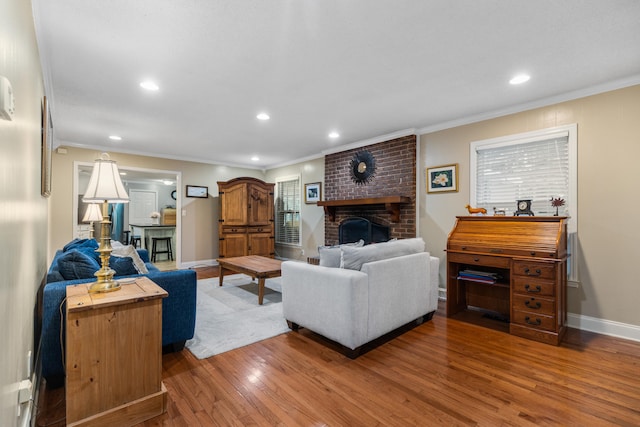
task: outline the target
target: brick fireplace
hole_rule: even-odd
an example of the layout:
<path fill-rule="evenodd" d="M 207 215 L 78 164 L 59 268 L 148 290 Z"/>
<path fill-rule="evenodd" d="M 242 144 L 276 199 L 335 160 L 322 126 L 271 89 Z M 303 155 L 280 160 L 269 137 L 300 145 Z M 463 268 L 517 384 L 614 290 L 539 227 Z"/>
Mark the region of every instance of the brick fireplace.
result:
<path fill-rule="evenodd" d="M 411 238 L 416 236 L 416 183 L 417 139 L 415 134 L 338 153 L 328 154 L 325 159 L 324 201 L 340 201 L 340 206 L 325 207 L 326 214 L 325 219 L 325 244 L 330 245 L 339 243 L 339 225 L 344 219 L 352 217 L 363 217 L 374 223 L 389 226 L 390 238 Z M 350 177 L 350 163 L 354 154 L 367 149 L 376 159 L 376 172 L 374 178 L 366 185 L 357 185 Z M 348 201 L 359 201 L 370 203 L 350 205 Z"/>

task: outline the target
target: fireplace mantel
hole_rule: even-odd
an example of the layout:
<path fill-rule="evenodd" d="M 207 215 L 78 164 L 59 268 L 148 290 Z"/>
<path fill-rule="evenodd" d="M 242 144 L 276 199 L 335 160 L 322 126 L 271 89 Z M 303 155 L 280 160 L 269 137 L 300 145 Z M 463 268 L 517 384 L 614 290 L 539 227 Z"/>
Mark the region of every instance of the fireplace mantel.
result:
<path fill-rule="evenodd" d="M 391 222 L 400 222 L 400 205 L 411 202 L 410 197 L 404 196 L 386 196 L 384 197 L 377 197 L 356 199 L 321 201 L 317 202 L 317 206 L 324 206 L 325 214 L 327 214 L 332 222 L 335 221 L 335 211 L 337 207 L 346 207 L 372 205 L 385 205 L 385 208 L 391 216 Z"/>

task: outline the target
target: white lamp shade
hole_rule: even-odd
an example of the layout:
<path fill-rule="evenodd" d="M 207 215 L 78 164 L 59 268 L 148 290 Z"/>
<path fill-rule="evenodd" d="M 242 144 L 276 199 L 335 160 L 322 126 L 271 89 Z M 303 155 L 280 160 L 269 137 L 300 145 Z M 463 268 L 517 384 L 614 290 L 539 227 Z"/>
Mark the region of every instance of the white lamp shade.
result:
<path fill-rule="evenodd" d="M 102 218 L 101 207 L 99 204 L 92 203 L 87 205 L 88 206 L 84 216 L 82 220 L 84 222 L 91 222 L 102 221 L 103 217 Z"/>
<path fill-rule="evenodd" d="M 83 197 L 83 202 L 102 202 L 107 201 L 113 203 L 128 203 L 129 199 L 128 195 L 121 180 L 118 168 L 116 162 L 109 159 L 107 154 L 103 153 L 100 159 L 96 159 L 87 189 Z"/>

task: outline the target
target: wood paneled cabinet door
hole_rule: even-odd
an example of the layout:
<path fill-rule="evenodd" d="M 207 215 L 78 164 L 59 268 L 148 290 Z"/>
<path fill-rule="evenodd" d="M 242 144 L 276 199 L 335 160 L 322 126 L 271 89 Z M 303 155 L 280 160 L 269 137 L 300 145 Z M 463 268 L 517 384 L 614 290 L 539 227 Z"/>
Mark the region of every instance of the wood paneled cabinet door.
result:
<path fill-rule="evenodd" d="M 274 184 L 265 182 L 255 178 L 243 177 L 224 182 L 218 182 L 219 193 L 221 204 L 221 217 L 219 221 L 219 257 L 232 257 L 250 255 L 258 255 L 271 257 L 275 256 L 274 233 Z"/>

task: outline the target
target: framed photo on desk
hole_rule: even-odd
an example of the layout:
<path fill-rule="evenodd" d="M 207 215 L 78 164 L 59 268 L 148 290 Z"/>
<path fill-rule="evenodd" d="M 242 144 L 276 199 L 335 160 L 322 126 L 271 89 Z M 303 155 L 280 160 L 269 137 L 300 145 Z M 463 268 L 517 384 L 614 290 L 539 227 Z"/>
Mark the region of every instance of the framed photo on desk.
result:
<path fill-rule="evenodd" d="M 208 187 L 202 186 L 198 186 L 186 185 L 186 197 L 207 198 L 208 198 Z"/>

